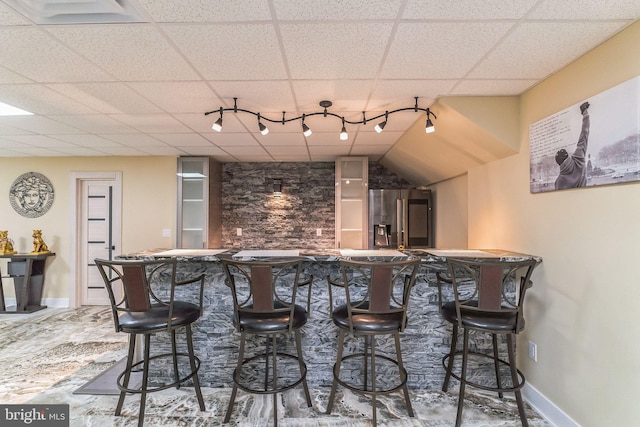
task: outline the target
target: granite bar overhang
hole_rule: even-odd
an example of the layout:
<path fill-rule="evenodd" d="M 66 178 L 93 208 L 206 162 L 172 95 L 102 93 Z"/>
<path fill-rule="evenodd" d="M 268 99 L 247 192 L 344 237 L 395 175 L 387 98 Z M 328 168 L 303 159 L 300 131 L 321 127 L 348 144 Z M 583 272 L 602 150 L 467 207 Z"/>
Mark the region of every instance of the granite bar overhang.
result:
<path fill-rule="evenodd" d="M 224 283 L 225 277 L 219 257 L 205 252 L 185 249 L 181 252 L 172 252 L 178 259 L 178 273 L 185 276 L 205 274 L 204 314 L 193 326 L 195 351 L 202 363 L 199 375 L 201 384 L 205 387 L 231 387 L 238 349 L 239 337 L 233 326 L 233 304 L 230 291 Z M 411 294 L 408 313 L 408 324 L 401 338 L 404 365 L 408 373 L 407 383 L 410 388 L 425 390 L 440 390 L 444 376 L 441 359 L 448 352 L 450 344 L 450 325 L 442 320 L 438 308 L 438 297 L 435 272 L 446 270 L 445 258 L 428 253 L 424 250 L 404 250 L 400 259 L 406 259 L 406 255 L 420 257 L 423 263 Z M 337 329 L 330 317 L 326 276 L 339 277 L 339 259 L 346 258 L 339 249 L 300 249 L 298 253 L 303 259 L 303 278 L 313 274 L 310 318 L 302 330 L 303 351 L 308 370 L 307 378 L 310 387 L 331 387 L 332 371 L 337 351 Z M 150 249 L 140 252 L 118 255 L 118 259 L 156 259 L 169 249 Z M 490 253 L 503 259 L 517 259 L 530 257 L 506 251 L 485 250 Z M 385 260 L 396 259 L 388 256 L 374 256 L 368 251 L 362 251 L 367 256 L 355 257 L 351 259 Z M 393 347 L 393 342 L 380 337 L 377 345 L 381 352 Z M 306 307 L 307 290 L 300 287 L 296 303 Z M 171 346 L 168 336 L 157 335 L 160 347 Z M 240 249 L 228 249 L 221 253 L 227 257 L 241 253 Z M 248 352 L 263 345 L 262 340 L 249 343 Z M 479 343 L 479 348 L 491 351 L 491 341 Z M 284 339 L 278 345 L 286 346 L 289 351 L 294 347 Z M 486 380 L 490 381 L 493 374 L 489 372 Z M 445 289 L 445 296 L 452 297 Z M 397 375 L 391 372 L 390 377 Z M 171 372 L 168 366 L 166 372 Z"/>

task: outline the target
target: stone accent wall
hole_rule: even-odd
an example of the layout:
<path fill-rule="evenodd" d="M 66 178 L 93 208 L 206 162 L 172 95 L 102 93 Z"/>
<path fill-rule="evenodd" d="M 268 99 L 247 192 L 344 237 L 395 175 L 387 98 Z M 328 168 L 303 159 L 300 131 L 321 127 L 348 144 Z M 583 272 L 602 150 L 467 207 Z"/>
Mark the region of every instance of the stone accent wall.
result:
<path fill-rule="evenodd" d="M 273 163 L 223 163 L 222 171 L 222 247 L 242 249 L 280 249 L 303 248 L 326 249 L 335 247 L 335 162 L 315 162 L 299 163 L 287 162 Z M 369 163 L 369 188 L 412 188 L 411 184 L 374 162 Z M 280 179 L 282 183 L 282 197 L 276 198 L 273 193 L 273 179 Z M 237 228 L 242 228 L 242 236 L 237 235 Z M 316 235 L 317 229 L 321 229 L 321 236 Z"/>

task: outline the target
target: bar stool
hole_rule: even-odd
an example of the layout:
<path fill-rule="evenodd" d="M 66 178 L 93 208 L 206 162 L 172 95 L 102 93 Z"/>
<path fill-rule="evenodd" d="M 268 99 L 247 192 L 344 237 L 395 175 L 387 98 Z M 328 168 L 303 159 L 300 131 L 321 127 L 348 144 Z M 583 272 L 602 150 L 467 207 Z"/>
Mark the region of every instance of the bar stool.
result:
<path fill-rule="evenodd" d="M 174 258 L 159 260 L 129 260 L 115 261 L 95 259 L 95 263 L 104 281 L 109 296 L 116 332 L 123 332 L 129 334 L 129 347 L 125 369 L 117 378 L 117 386 L 121 390 L 115 414 L 120 416 L 126 393 L 141 394 L 138 421 L 138 426 L 143 426 L 146 398 L 146 394 L 174 387 L 179 388 L 182 383 L 192 378 L 200 410 L 204 412 L 205 408 L 197 374 L 201 361 L 194 355 L 191 326 L 202 315 L 202 300 L 204 284 L 204 275 L 181 281 L 176 281 L 176 267 L 178 261 Z M 152 360 L 171 358 L 173 367 L 173 382 L 148 388 L 149 366 Z M 172 352 L 150 356 L 150 336 L 160 332 L 169 332 L 171 337 Z M 176 287 L 190 284 L 200 284 L 196 289 L 199 299 L 198 304 L 175 300 Z M 142 364 L 143 374 L 141 387 L 135 389 L 129 388 L 130 374 Z M 138 335 L 144 335 L 144 353 L 142 361 L 134 363 L 135 342 Z M 188 353 L 177 352 L 176 331 L 183 328 L 186 332 L 186 342 Z M 178 368 L 178 359 L 185 357 L 189 360 L 190 372 L 181 377 Z M 165 293 L 169 294 L 167 298 L 161 298 Z"/>
<path fill-rule="evenodd" d="M 453 325 L 450 352 L 444 356 L 442 362 L 446 372 L 442 390 L 447 392 L 451 376 L 460 381 L 456 422 L 456 427 L 461 426 L 463 404 L 466 385 L 495 392 L 502 398 L 504 392 L 514 392 L 522 425 L 528 427 L 521 391 L 525 383 L 524 375 L 516 368 L 515 345 L 514 337 L 524 329 L 523 307 L 526 291 L 532 286 L 531 275 L 537 264 L 537 260 L 512 261 L 472 260 L 447 258 L 448 278 L 438 274 L 438 283 L 441 315 L 445 320 Z M 470 359 L 478 362 L 488 358 L 495 375 L 495 385 L 481 382 L 480 371 L 469 377 L 468 364 Z M 490 334 L 492 339 L 492 354 L 469 350 L 469 336 L 471 331 Z M 507 361 L 501 358 L 498 349 L 498 336 L 506 336 Z M 446 284 L 452 285 L 454 300 L 444 302 L 441 287 Z M 463 329 L 463 350 L 457 350 L 458 329 Z M 509 371 L 507 385 L 501 375 L 501 367 L 507 367 Z M 460 371 L 454 370 L 454 362 L 455 358 L 461 358 Z"/>
<path fill-rule="evenodd" d="M 342 288 L 346 299 L 345 303 L 336 307 L 332 312 L 333 323 L 338 327 L 338 351 L 333 370 L 333 382 L 326 413 L 331 413 L 338 384 L 354 392 L 371 396 L 373 412 L 372 419 L 373 425 L 377 425 L 377 415 L 376 404 L 378 395 L 391 393 L 402 389 L 409 417 L 414 417 L 407 386 L 407 372 L 403 365 L 400 343 L 400 334 L 407 324 L 407 311 L 410 293 L 415 281 L 420 264 L 420 258 L 406 260 L 383 262 L 340 260 L 341 280 L 335 280 L 327 277 L 331 300 L 333 296 L 332 287 Z M 380 359 L 398 367 L 400 381 L 396 384 L 382 390 L 377 384 L 377 364 Z M 361 359 L 364 372 L 364 379 L 361 386 L 348 383 L 346 379 L 340 377 L 340 370 L 343 362 L 352 358 Z M 376 353 L 376 337 L 381 335 L 393 335 L 395 342 L 396 359 Z M 364 352 L 343 355 L 346 332 L 355 337 L 364 336 Z"/>
<path fill-rule="evenodd" d="M 234 326 L 240 334 L 240 343 L 237 364 L 233 372 L 233 387 L 224 423 L 229 423 L 238 388 L 251 394 L 273 394 L 274 426 L 277 426 L 277 394 L 293 388 L 302 383 L 308 408 L 312 406 L 310 395 L 306 379 L 307 368 L 303 358 L 300 329 L 306 324 L 308 317 L 307 311 L 295 303 L 303 260 L 298 258 L 293 259 L 266 261 L 244 261 L 234 260 L 228 257 L 220 257 L 227 278 L 226 283 L 231 289 L 234 306 Z M 266 342 L 264 350 L 249 357 L 245 357 L 245 348 L 247 336 L 265 336 Z M 293 332 L 295 339 L 296 355 L 288 353 L 278 347 L 276 337 L 289 334 Z M 285 363 L 292 360 L 298 365 L 299 375 L 294 374 L 295 368 L 285 370 L 287 378 L 279 378 L 278 363 Z M 258 381 L 255 372 L 260 366 L 253 362 L 264 360 L 264 381 Z"/>

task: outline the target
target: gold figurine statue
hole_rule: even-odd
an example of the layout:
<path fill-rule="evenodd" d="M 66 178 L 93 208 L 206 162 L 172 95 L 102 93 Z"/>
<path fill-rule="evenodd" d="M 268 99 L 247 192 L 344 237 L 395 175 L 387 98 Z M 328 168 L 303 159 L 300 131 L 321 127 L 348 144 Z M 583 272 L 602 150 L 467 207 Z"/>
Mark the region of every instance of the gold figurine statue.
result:
<path fill-rule="evenodd" d="M 34 246 L 34 250 L 30 254 L 48 253 L 50 252 L 48 247 L 44 241 L 42 237 L 42 231 L 38 229 L 34 229 L 32 237 L 34 238 L 33 242 Z"/>
<path fill-rule="evenodd" d="M 12 255 L 18 253 L 14 249 L 13 245 L 13 241 L 8 237 L 8 231 L 4 230 L 0 230 L 0 255 Z"/>

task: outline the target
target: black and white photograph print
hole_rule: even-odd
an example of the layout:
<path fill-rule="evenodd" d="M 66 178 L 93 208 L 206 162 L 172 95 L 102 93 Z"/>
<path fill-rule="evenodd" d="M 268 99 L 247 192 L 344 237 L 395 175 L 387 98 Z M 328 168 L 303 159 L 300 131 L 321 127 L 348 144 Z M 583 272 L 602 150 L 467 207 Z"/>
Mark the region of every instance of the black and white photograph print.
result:
<path fill-rule="evenodd" d="M 640 77 L 636 77 L 619 85 L 581 101 L 570 107 L 530 125 L 530 192 L 535 193 L 620 183 L 640 180 Z"/>

